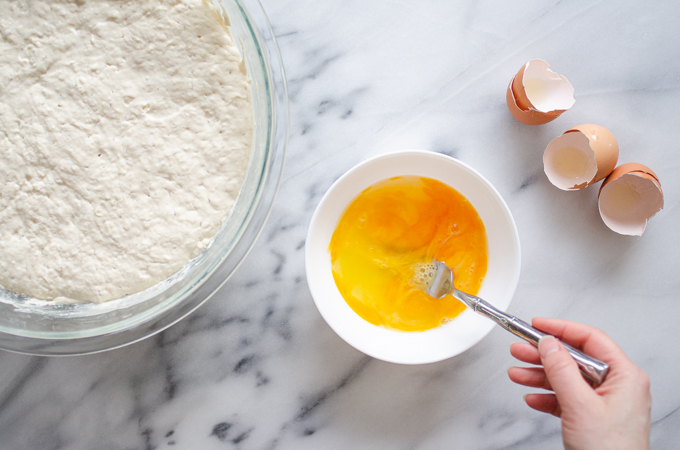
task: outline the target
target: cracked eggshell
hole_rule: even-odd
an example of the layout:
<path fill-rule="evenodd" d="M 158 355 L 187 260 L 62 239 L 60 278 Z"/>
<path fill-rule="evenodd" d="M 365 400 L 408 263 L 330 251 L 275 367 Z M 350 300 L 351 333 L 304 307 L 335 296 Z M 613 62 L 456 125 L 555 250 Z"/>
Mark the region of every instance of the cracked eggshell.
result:
<path fill-rule="evenodd" d="M 550 142 L 543 155 L 544 170 L 551 183 L 562 190 L 576 190 L 584 188 L 601 180 L 611 173 L 616 165 L 619 154 L 619 146 L 613 134 L 605 128 L 595 124 L 584 124 L 571 128 Z"/>
<path fill-rule="evenodd" d="M 547 123 L 555 119 L 573 105 L 575 101 L 573 97 L 574 89 L 566 78 L 557 74 L 549 69 L 549 63 L 539 59 L 532 59 L 522 67 L 511 81 L 506 92 L 506 101 L 509 111 L 518 121 L 530 125 L 538 125 Z"/>
<path fill-rule="evenodd" d="M 641 236 L 646 228 L 647 222 L 663 208 L 664 202 L 662 189 L 658 178 L 654 172 L 646 166 L 636 163 L 627 163 L 616 168 L 605 180 L 600 189 L 598 203 L 600 214 L 606 225 L 614 231 L 622 235 Z"/>

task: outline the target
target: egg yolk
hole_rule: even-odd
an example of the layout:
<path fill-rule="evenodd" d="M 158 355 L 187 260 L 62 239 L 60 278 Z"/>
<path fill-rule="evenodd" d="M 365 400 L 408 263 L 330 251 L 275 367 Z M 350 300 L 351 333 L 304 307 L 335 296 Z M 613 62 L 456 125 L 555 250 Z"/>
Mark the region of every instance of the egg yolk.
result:
<path fill-rule="evenodd" d="M 456 288 L 475 296 L 487 271 L 487 244 L 485 228 L 474 207 L 457 191 L 434 179 L 411 176 L 404 176 L 381 181 L 362 192 L 345 211 L 331 239 L 330 248 L 333 276 L 338 289 L 350 307 L 360 316 L 372 324 L 405 331 L 421 331 L 433 328 L 456 317 L 466 308 L 463 304 L 449 295 L 441 299 L 431 298 L 413 283 L 415 265 L 439 260 L 452 269 Z"/>

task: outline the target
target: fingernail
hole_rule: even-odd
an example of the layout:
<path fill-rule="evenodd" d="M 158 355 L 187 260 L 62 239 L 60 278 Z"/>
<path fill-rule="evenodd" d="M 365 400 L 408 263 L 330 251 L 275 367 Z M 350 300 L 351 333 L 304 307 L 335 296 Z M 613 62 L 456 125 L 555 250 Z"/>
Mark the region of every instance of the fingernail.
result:
<path fill-rule="evenodd" d="M 559 344 L 556 338 L 552 336 L 543 336 L 539 341 L 538 346 L 540 357 L 544 358 L 553 353 L 559 350 Z"/>

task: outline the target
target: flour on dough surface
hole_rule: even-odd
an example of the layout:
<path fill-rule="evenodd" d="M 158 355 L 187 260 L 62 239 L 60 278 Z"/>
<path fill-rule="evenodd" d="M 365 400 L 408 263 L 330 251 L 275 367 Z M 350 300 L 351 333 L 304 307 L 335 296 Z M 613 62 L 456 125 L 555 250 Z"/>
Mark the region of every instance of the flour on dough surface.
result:
<path fill-rule="evenodd" d="M 101 302 L 143 290 L 173 275 L 208 244 L 230 211 L 242 185 L 252 144 L 252 115 L 250 85 L 240 67 L 241 57 L 215 12 L 199 0 L 0 0 L 0 125 L 0 286 L 41 299 L 64 297 L 84 301 Z"/>

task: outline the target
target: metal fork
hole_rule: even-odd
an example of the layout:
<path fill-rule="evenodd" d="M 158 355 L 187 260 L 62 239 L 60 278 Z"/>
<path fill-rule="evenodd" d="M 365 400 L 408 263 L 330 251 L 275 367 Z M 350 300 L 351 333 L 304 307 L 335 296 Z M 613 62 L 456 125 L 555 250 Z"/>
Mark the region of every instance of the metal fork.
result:
<path fill-rule="evenodd" d="M 440 299 L 449 294 L 459 300 L 476 312 L 493 320 L 503 328 L 537 347 L 539 339 L 549 334 L 537 330 L 527 323 L 494 307 L 484 300 L 456 289 L 453 282 L 453 274 L 450 268 L 440 261 L 434 261 L 430 264 L 419 264 L 416 268 L 414 276 L 414 284 L 430 296 Z M 562 343 L 577 363 L 583 375 L 595 383 L 600 384 L 605 380 L 609 369 L 608 364 L 591 357 L 566 344 Z"/>

